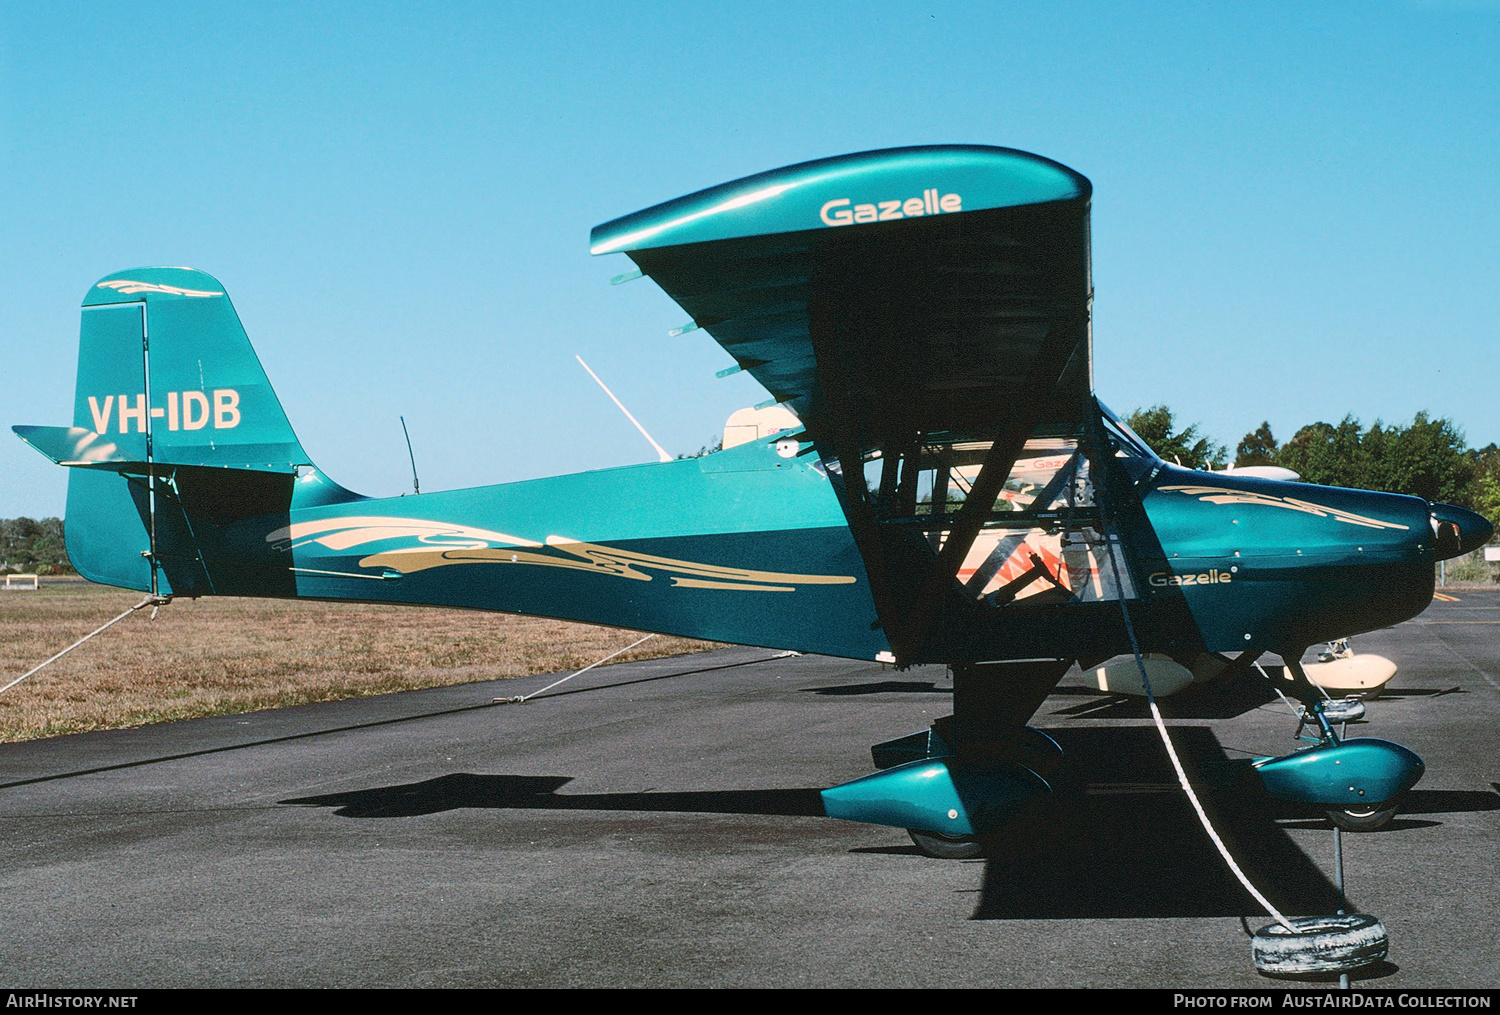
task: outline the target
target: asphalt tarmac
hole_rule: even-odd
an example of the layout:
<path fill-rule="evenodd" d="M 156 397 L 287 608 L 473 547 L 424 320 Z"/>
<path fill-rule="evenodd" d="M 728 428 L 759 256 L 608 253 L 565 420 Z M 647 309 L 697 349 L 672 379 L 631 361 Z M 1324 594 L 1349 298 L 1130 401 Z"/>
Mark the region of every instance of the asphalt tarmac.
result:
<path fill-rule="evenodd" d="M 1228 873 L 1183 799 L 1141 702 L 1088 691 L 1072 673 L 1034 719 L 1068 750 L 1055 809 L 987 860 L 943 861 L 917 854 L 902 831 L 823 818 L 817 790 L 870 772 L 869 745 L 920 729 L 952 709 L 942 669 L 895 670 L 873 664 L 739 648 L 595 670 L 525 704 L 490 704 L 550 683 L 542 676 L 0 746 L 0 983 L 23 988 L 450 986 L 1264 987 L 1240 922 L 1269 923 Z M 1344 836 L 1348 893 L 1355 908 L 1379 915 L 1390 933 L 1390 961 L 1356 979 L 1362 987 L 1500 987 L 1500 592 L 1460 592 L 1403 626 L 1356 639 L 1356 649 L 1390 656 L 1402 669 L 1353 734 L 1393 738 L 1424 756 L 1428 771 L 1389 830 Z M 1287 913 L 1333 913 L 1333 832 L 1317 813 L 1268 808 L 1230 789 L 1206 789 L 1207 804 L 1249 875 Z M 1207 787 L 1228 760 L 1290 751 L 1295 720 L 1257 681 L 1194 688 L 1164 702 L 1179 749 Z"/>

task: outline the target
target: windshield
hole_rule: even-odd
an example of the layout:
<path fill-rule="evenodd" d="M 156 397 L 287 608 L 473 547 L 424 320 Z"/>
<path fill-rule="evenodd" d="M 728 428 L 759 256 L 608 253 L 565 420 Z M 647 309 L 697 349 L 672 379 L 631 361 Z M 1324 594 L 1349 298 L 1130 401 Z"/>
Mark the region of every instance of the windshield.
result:
<path fill-rule="evenodd" d="M 1106 437 L 1114 456 L 1134 482 L 1138 483 L 1154 474 L 1162 461 L 1138 435 L 1122 420 L 1107 407 L 1100 403 Z"/>

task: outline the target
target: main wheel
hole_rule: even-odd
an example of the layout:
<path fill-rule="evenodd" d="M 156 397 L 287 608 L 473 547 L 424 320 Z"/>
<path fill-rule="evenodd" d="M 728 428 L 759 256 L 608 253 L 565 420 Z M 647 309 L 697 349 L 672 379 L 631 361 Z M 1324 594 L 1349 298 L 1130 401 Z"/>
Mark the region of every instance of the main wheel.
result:
<path fill-rule="evenodd" d="M 907 829 L 909 836 L 918 849 L 928 856 L 943 859 L 972 859 L 983 855 L 983 845 L 975 836 L 951 836 L 939 833 L 916 829 Z"/>
<path fill-rule="evenodd" d="M 1336 809 L 1328 809 L 1326 813 L 1329 819 L 1342 830 L 1353 832 L 1368 832 L 1382 829 L 1390 823 L 1398 808 L 1398 801 L 1390 801 L 1366 806 Z"/>

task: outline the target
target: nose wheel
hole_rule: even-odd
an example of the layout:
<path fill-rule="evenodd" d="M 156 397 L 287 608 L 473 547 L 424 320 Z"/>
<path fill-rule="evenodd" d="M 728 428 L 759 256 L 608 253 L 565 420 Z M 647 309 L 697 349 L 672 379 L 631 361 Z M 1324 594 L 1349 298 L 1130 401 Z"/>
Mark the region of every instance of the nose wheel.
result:
<path fill-rule="evenodd" d="M 983 855 L 984 849 L 982 842 L 975 836 L 952 836 L 916 829 L 907 829 L 908 834 L 916 847 L 927 856 L 940 859 L 958 860 L 978 858 Z"/>
<path fill-rule="evenodd" d="M 1397 811 L 1399 803 L 1394 800 L 1362 807 L 1328 809 L 1326 813 L 1329 819 L 1338 827 L 1345 831 L 1354 832 L 1367 832 L 1380 830 L 1390 823 Z"/>

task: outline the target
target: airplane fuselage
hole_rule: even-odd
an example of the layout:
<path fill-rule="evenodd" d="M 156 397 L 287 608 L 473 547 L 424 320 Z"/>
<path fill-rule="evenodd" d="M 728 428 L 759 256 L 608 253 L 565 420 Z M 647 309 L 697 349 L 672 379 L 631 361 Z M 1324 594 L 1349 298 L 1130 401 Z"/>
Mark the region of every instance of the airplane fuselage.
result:
<path fill-rule="evenodd" d="M 774 443 L 763 441 L 696 458 L 414 496 L 367 498 L 346 492 L 313 468 L 293 477 L 250 477 L 278 506 L 236 519 L 217 516 L 206 491 L 232 477 L 224 470 L 176 469 L 174 484 L 158 479 L 157 540 L 162 594 L 264 596 L 429 605 L 531 614 L 723 641 L 873 659 L 888 647 L 870 622 L 875 616 L 862 561 L 815 455 L 781 457 Z M 98 581 L 141 589 L 149 588 L 147 516 L 129 503 L 110 504 L 126 494 L 111 475 L 74 470 L 68 515 L 68 547 L 79 573 Z M 140 520 L 130 542 L 89 523 L 93 512 L 122 517 L 121 507 Z M 241 496 L 223 499 L 227 507 L 246 502 Z"/>
<path fill-rule="evenodd" d="M 310 467 L 296 477 L 258 477 L 261 486 L 287 480 L 285 495 L 270 494 L 276 509 L 226 519 L 203 492 L 228 477 L 223 470 L 177 470 L 174 484 L 158 480 L 157 536 L 163 594 L 265 596 L 429 605 L 532 614 L 713 640 L 868 659 L 890 658 L 861 558 L 824 467 L 806 444 L 794 455 L 784 439 L 755 442 L 701 457 L 417 496 L 366 498 L 347 492 Z M 1161 467 L 1137 495 L 1139 510 L 1124 516 L 1123 566 L 1131 573 L 1130 607 L 1146 649 L 1178 653 L 1292 649 L 1400 622 L 1421 612 L 1432 599 L 1434 551 L 1428 504 L 1418 498 Z M 955 652 L 976 659 L 1026 658 L 1037 654 L 1096 656 L 1129 651 L 1118 602 L 1030 604 L 1023 600 L 984 614 Z M 76 470 L 70 494 L 68 544 L 79 572 L 104 583 L 149 588 L 147 516 L 141 511 L 135 548 L 122 547 L 118 533 L 100 542 L 88 518 L 119 491 L 113 476 Z"/>

